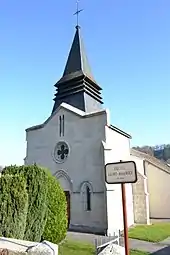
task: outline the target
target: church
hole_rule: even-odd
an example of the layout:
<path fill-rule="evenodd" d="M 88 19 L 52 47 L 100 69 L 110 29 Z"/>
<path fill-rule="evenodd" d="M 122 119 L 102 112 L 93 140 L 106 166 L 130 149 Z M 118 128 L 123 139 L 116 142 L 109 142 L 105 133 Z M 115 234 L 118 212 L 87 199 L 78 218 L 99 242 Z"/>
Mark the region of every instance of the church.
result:
<path fill-rule="evenodd" d="M 109 110 L 103 108 L 102 89 L 96 81 L 93 75 L 89 64 L 81 34 L 81 28 L 77 25 L 74 38 L 62 76 L 55 85 L 56 91 L 54 100 L 54 104 L 50 117 L 43 123 L 26 129 L 26 135 L 27 147 L 26 151 L 25 164 L 31 164 L 35 163 L 41 166 L 48 168 L 60 183 L 66 195 L 67 200 L 68 226 L 69 230 L 94 233 L 107 235 L 112 234 L 115 229 L 119 230 L 123 230 L 122 204 L 121 195 L 121 188 L 119 184 L 115 185 L 105 183 L 105 164 L 122 160 L 125 161 L 131 159 L 130 141 L 131 137 L 129 134 L 111 124 L 109 114 Z M 128 220 L 129 227 L 134 224 L 135 214 L 138 209 L 137 205 L 134 212 L 135 190 L 131 184 L 126 184 L 126 189 Z M 142 218 L 142 223 L 148 223 L 147 220 Z"/>
<path fill-rule="evenodd" d="M 122 160 L 129 160 L 130 156 L 130 135 L 114 126 L 110 124 L 109 111 L 102 108 L 103 102 L 101 93 L 102 89 L 97 83 L 92 73 L 85 50 L 84 44 L 81 35 L 81 28 L 76 26 L 75 36 L 70 50 L 65 68 L 62 76 L 55 85 L 56 91 L 53 108 L 51 114 L 47 120 L 42 124 L 31 127 L 26 130 L 26 138 L 27 144 L 25 164 L 37 164 L 46 167 L 51 170 L 52 174 L 56 176 L 65 192 L 67 198 L 68 208 L 69 229 L 71 230 L 104 234 L 111 234 L 114 229 L 123 229 L 121 194 L 120 185 L 109 185 L 105 183 L 105 164 L 111 162 L 116 162 Z M 126 185 L 128 216 L 128 225 L 134 224 L 132 189 L 131 184 Z"/>

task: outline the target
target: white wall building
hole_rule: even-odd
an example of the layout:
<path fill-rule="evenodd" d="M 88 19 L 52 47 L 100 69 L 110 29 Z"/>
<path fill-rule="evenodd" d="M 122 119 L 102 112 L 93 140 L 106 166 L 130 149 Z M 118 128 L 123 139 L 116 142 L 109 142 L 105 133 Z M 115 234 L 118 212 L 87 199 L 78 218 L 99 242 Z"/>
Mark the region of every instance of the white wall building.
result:
<path fill-rule="evenodd" d="M 138 182 L 132 185 L 133 191 L 134 213 L 134 219 L 136 223 L 145 223 L 150 224 L 150 218 L 155 219 L 170 219 L 170 191 L 169 187 L 170 179 L 170 167 L 165 163 L 161 161 L 154 157 L 142 152 L 137 151 L 132 149 L 131 152 L 131 159 L 135 161 L 137 166 L 138 174 Z"/>
<path fill-rule="evenodd" d="M 92 232 L 104 234 L 111 233 L 115 229 L 123 229 L 121 194 L 120 185 L 109 185 L 105 183 L 105 178 L 104 167 L 106 163 L 115 162 L 122 160 L 129 160 L 130 156 L 130 135 L 119 129 L 111 125 L 108 111 L 102 108 L 102 104 L 101 89 L 94 79 L 89 66 L 80 34 L 80 28 L 76 26 L 76 32 L 65 69 L 62 77 L 56 84 L 57 89 L 54 106 L 51 116 L 42 124 L 26 129 L 27 152 L 26 153 L 25 164 L 31 164 L 36 163 L 42 166 L 49 168 L 61 184 L 67 196 L 68 208 L 69 228 L 75 230 Z M 126 188 L 128 215 L 128 223 L 130 227 L 134 222 L 134 218 L 132 185 L 127 183 Z"/>

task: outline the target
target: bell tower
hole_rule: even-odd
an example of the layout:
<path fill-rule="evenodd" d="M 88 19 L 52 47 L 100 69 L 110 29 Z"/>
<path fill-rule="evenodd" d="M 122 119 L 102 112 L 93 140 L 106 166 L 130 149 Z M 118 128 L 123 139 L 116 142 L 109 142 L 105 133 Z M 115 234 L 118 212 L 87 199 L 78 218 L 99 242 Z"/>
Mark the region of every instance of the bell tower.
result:
<path fill-rule="evenodd" d="M 84 45 L 81 35 L 81 30 L 79 25 L 77 25 L 75 34 L 74 38 L 69 54 L 64 71 L 63 75 L 59 81 L 54 85 L 56 88 L 56 92 L 54 100 L 54 105 L 52 113 L 58 108 L 60 104 L 64 102 L 81 110 L 85 112 L 92 112 L 96 111 L 101 110 L 103 103 L 101 93 L 101 87 L 97 83 L 94 78 L 89 64 Z"/>

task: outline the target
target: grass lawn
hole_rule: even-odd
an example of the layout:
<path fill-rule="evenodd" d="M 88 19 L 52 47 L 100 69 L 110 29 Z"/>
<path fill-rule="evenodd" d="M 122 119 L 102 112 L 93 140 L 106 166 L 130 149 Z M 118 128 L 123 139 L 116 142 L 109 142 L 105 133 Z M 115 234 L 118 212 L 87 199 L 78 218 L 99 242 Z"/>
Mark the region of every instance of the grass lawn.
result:
<path fill-rule="evenodd" d="M 131 238 L 148 241 L 149 242 L 158 242 L 163 240 L 170 236 L 170 222 L 164 223 L 160 223 L 162 222 L 150 225 L 139 225 L 134 227 L 129 230 L 129 238 Z"/>
<path fill-rule="evenodd" d="M 139 251 L 132 251 L 131 250 L 130 255 L 148 255 L 150 254 L 145 252 Z"/>
<path fill-rule="evenodd" d="M 74 242 L 69 240 L 69 241 L 64 242 L 59 248 L 59 255 L 94 255 L 95 253 L 94 245 L 93 247 L 92 245 L 78 242 Z M 131 251 L 130 255 L 148 255 L 148 253 L 141 252 L 137 251 Z"/>
<path fill-rule="evenodd" d="M 70 241 L 65 241 L 59 248 L 59 255 L 89 255 L 94 254 L 94 252 L 95 250 L 93 246 L 85 243 L 75 242 L 68 240 Z"/>

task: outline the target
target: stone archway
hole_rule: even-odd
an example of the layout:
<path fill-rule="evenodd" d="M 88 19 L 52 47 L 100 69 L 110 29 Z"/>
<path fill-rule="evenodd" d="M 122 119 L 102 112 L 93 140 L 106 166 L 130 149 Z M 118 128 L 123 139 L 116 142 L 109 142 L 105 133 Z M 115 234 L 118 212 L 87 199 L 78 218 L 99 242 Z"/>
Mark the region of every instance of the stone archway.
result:
<path fill-rule="evenodd" d="M 67 171 L 62 170 L 58 170 L 60 171 L 57 171 L 55 175 L 59 182 L 65 193 L 67 204 L 67 208 L 68 224 L 68 229 L 69 227 L 69 226 L 71 218 L 71 194 L 73 190 L 73 183 L 71 179 L 66 172 Z"/>
<path fill-rule="evenodd" d="M 64 191 L 70 191 L 68 192 L 72 193 L 73 187 L 73 182 L 69 176 L 66 171 L 62 170 L 58 170 L 60 171 L 57 171 L 55 175 L 56 177 L 59 181 Z"/>

